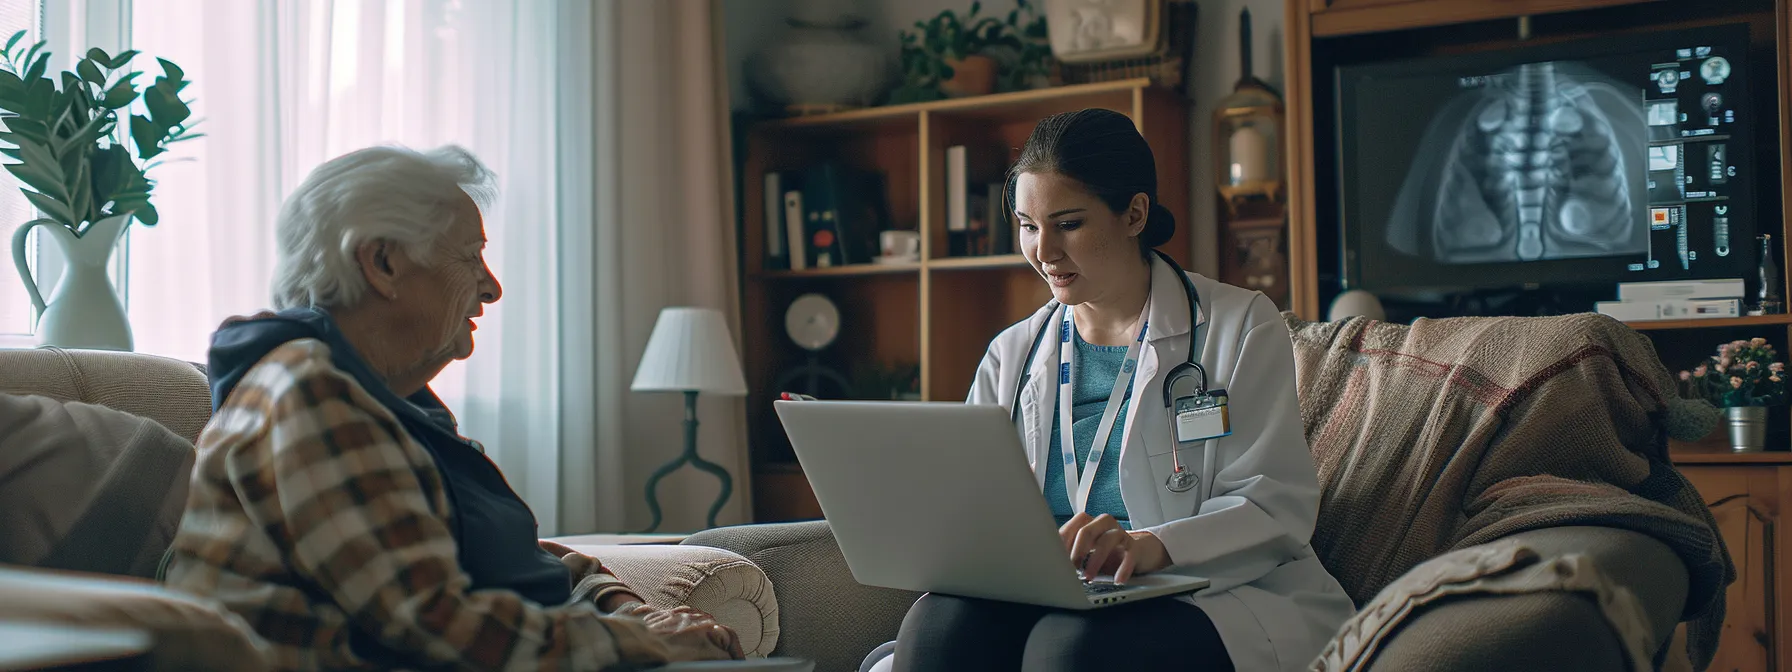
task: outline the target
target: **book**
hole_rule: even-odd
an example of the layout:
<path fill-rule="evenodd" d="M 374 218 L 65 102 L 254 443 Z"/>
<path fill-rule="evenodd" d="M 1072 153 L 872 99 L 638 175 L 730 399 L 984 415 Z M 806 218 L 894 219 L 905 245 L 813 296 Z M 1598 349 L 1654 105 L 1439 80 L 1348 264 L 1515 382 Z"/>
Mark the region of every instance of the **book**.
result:
<path fill-rule="evenodd" d="M 785 191 L 782 201 L 784 205 L 784 216 L 788 245 L 789 267 L 793 270 L 806 270 L 809 266 L 810 254 L 805 235 L 806 221 L 802 190 L 790 189 Z"/>
<path fill-rule="evenodd" d="M 1003 209 L 1002 192 L 1009 154 L 999 146 L 977 146 L 955 145 L 947 148 L 945 157 L 946 203 L 946 225 L 949 256 L 981 256 L 995 253 L 994 234 L 999 231 L 996 221 L 1006 222 L 1005 216 L 998 219 L 996 210 Z"/>
<path fill-rule="evenodd" d="M 783 201 L 784 193 L 781 172 L 769 171 L 763 176 L 765 264 L 765 269 L 774 270 L 789 268 L 789 260 L 786 254 L 788 238 L 784 216 L 785 210 Z"/>

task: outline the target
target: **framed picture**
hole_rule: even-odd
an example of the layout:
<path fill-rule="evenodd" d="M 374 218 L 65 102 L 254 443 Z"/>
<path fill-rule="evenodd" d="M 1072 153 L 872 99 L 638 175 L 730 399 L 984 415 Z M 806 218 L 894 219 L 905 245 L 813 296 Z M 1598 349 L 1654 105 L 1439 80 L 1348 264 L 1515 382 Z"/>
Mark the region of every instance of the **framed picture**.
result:
<path fill-rule="evenodd" d="M 1145 57 L 1154 55 L 1161 44 L 1163 0 L 1044 0 L 1051 47 L 1055 58 L 1064 63 L 1084 63 Z"/>

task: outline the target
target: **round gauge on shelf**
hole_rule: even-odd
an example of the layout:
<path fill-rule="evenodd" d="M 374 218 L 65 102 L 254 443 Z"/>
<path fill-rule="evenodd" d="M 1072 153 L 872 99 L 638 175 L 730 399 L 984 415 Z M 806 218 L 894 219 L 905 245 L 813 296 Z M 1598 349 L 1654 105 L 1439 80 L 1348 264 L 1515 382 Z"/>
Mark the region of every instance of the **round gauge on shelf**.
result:
<path fill-rule="evenodd" d="M 837 338 L 841 323 L 838 308 L 830 299 L 820 293 L 809 293 L 800 296 L 789 305 L 785 317 L 785 326 L 787 334 L 796 345 L 813 352 L 823 350 Z"/>

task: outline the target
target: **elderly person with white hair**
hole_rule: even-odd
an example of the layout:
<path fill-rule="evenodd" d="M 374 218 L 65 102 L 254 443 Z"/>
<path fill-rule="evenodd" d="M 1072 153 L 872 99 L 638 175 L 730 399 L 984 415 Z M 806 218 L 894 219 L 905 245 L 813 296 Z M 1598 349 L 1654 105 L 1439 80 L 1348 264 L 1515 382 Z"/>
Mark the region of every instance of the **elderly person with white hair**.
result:
<path fill-rule="evenodd" d="M 434 668 L 493 670 L 593 670 L 637 667 L 672 661 L 739 658 L 736 634 L 699 611 L 652 609 L 596 560 L 537 538 L 537 520 L 476 443 L 459 435 L 452 415 L 426 385 L 450 362 L 472 354 L 474 322 L 503 292 L 482 256 L 486 242 L 479 204 L 491 191 L 491 175 L 470 153 L 453 146 L 427 152 L 376 146 L 320 165 L 285 202 L 277 219 L 276 312 L 227 322 L 214 336 L 209 358 L 215 416 L 200 438 L 188 505 L 173 546 L 167 583 L 220 601 L 247 621 L 268 642 L 272 668 L 287 670 Z"/>

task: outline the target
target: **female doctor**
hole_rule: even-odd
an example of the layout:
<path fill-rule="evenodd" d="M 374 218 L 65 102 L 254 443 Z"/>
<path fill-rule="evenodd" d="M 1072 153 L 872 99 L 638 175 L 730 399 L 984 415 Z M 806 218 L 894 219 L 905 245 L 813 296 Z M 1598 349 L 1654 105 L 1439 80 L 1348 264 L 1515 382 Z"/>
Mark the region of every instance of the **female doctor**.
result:
<path fill-rule="evenodd" d="M 934 594 L 919 599 L 903 622 L 891 661 L 895 670 L 1304 670 L 1353 610 L 1352 602 L 1308 547 L 1321 496 L 1299 413 L 1290 337 L 1275 305 L 1262 294 L 1183 272 L 1153 249 L 1171 239 L 1173 215 L 1158 202 L 1154 155 L 1129 118 L 1112 110 L 1088 109 L 1045 118 L 1033 131 L 1010 175 L 1009 195 L 1024 257 L 1049 287 L 1054 301 L 996 337 L 979 367 L 968 403 L 1001 404 L 1014 411 L 1029 461 L 1059 523 L 1065 551 L 1087 578 L 1110 574 L 1121 583 L 1137 573 L 1178 572 L 1209 578 L 1212 585 L 1194 594 L 1079 612 Z"/>

